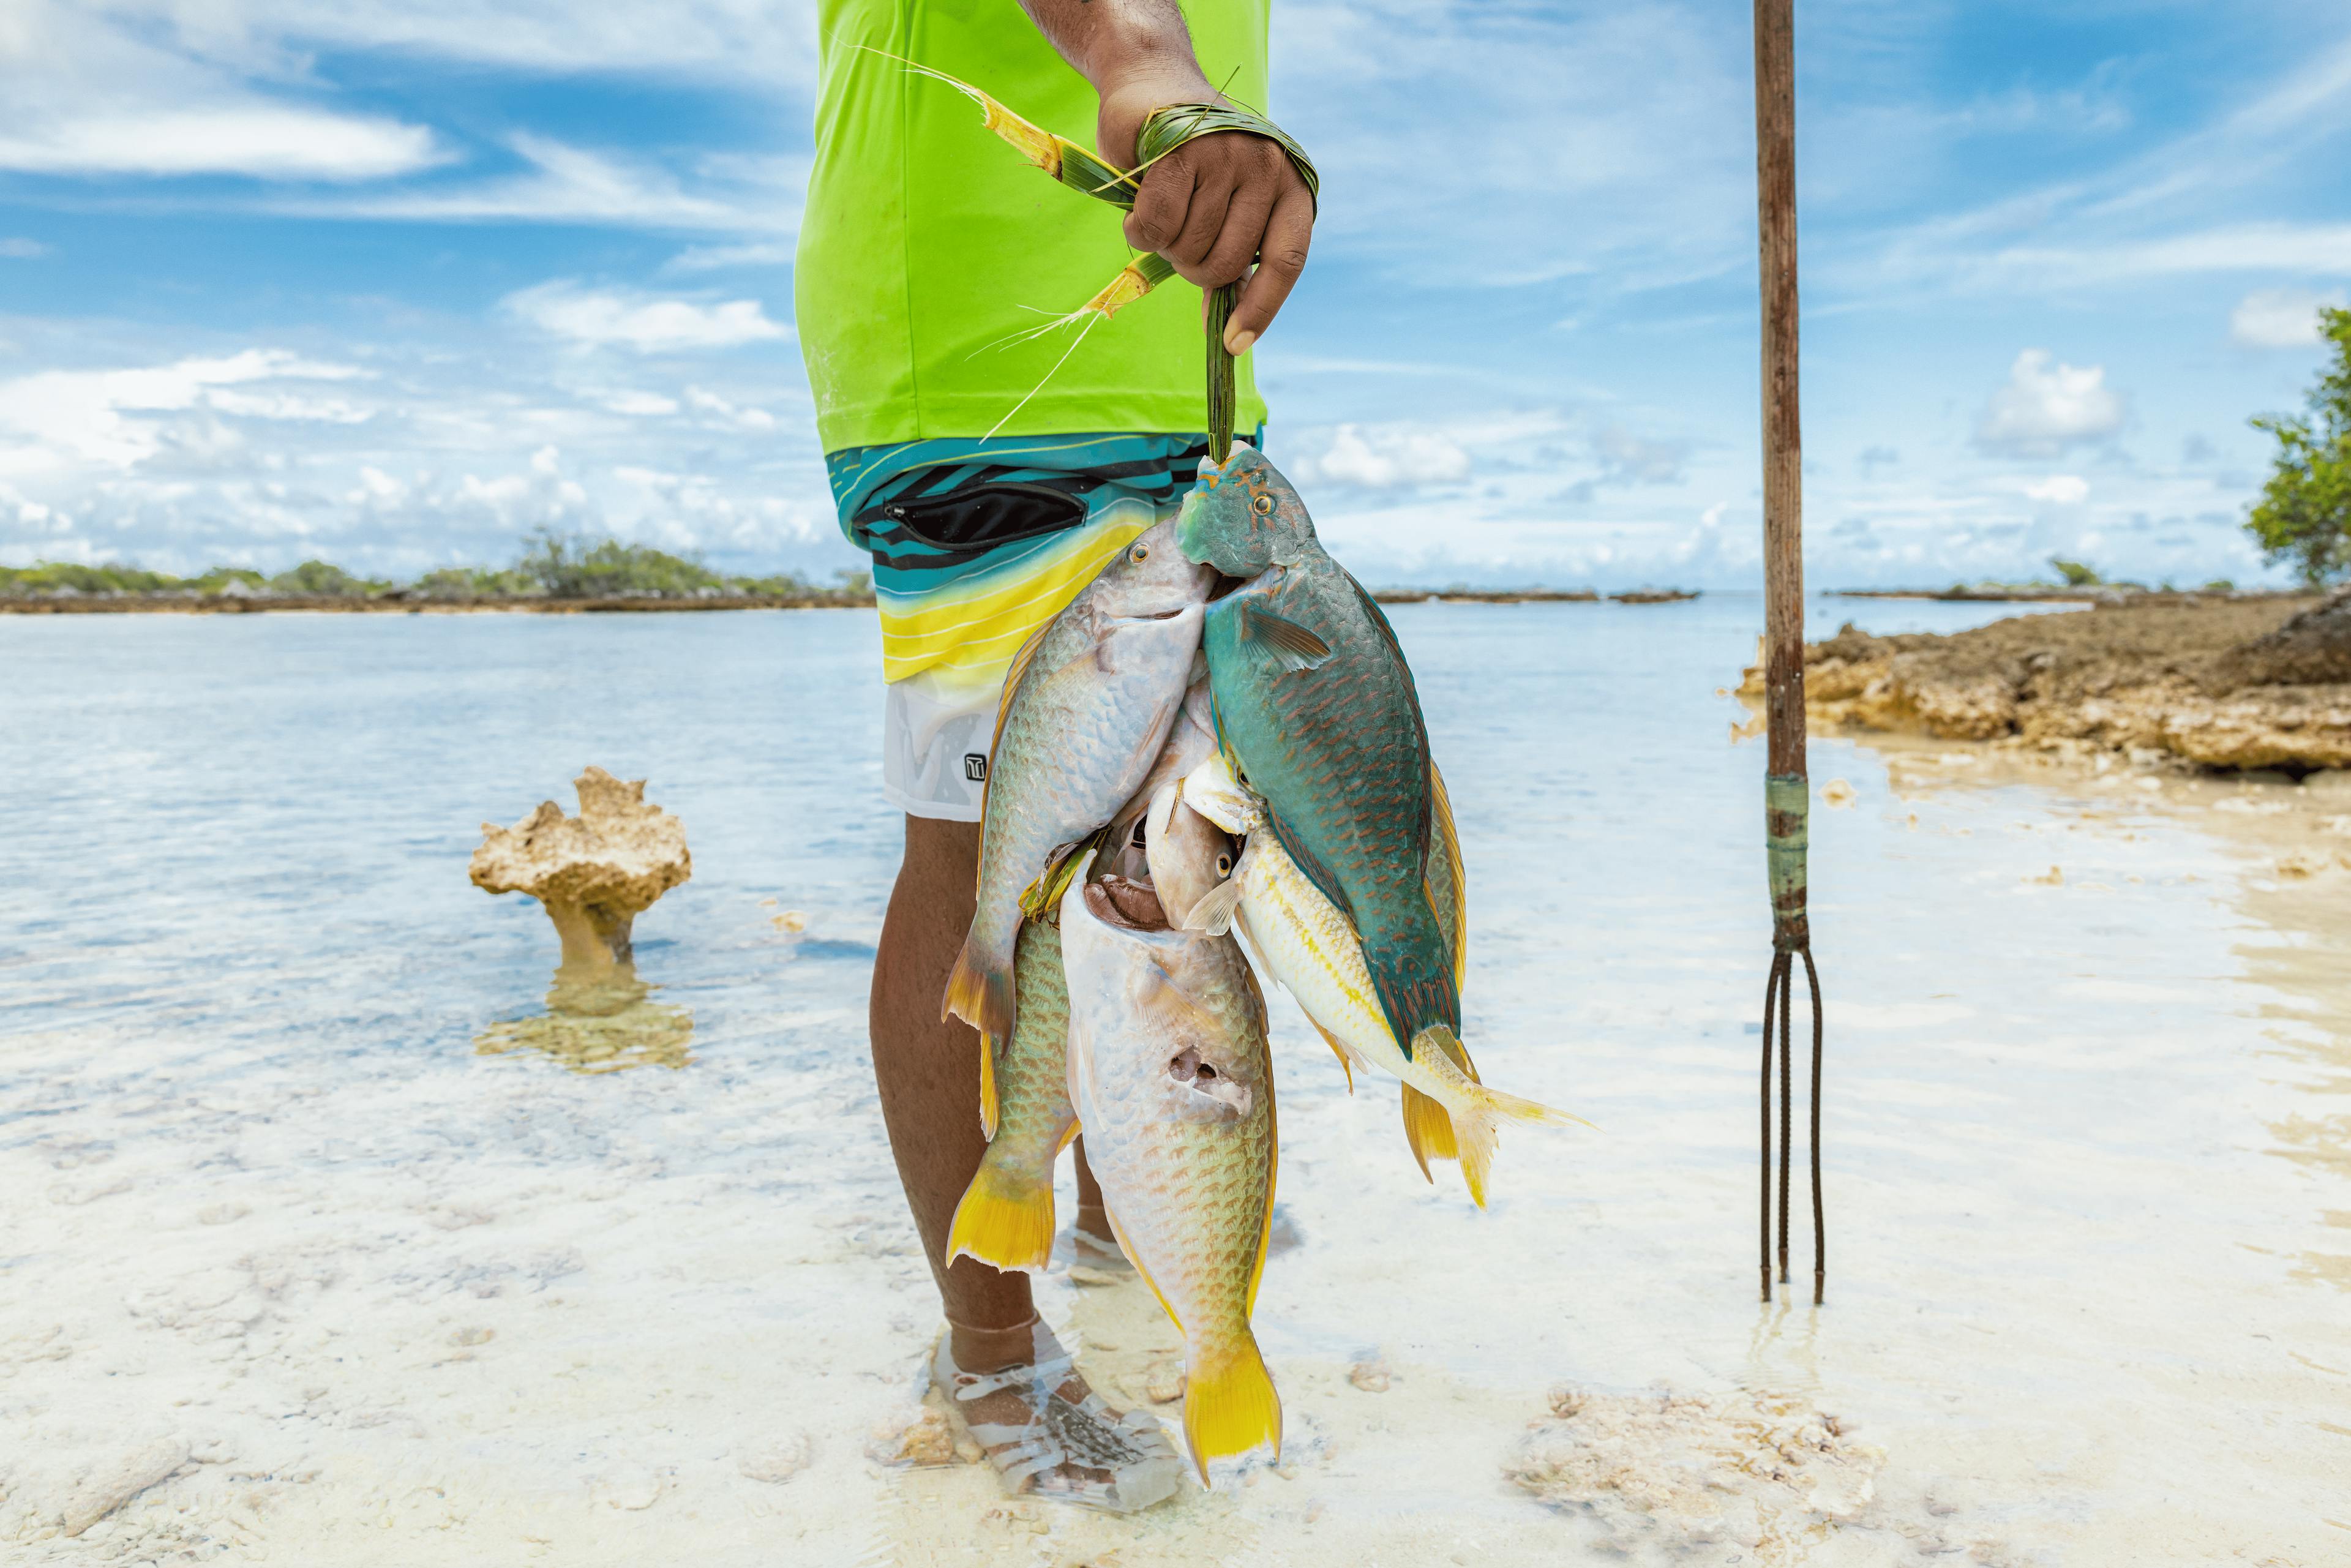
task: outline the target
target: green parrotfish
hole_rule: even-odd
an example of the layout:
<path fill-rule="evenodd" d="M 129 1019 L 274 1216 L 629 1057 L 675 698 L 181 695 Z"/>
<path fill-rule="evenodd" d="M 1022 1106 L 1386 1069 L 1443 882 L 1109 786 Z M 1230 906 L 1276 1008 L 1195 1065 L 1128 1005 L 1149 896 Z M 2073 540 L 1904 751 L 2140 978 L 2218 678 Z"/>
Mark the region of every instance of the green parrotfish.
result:
<path fill-rule="evenodd" d="M 1186 557 L 1245 582 L 1209 607 L 1204 636 L 1218 738 L 1267 808 L 1268 825 L 1288 857 L 1354 929 L 1380 1009 L 1407 1061 L 1423 1033 L 1436 1027 L 1458 1040 L 1461 1019 L 1454 951 L 1426 875 L 1436 806 L 1427 736 L 1413 678 L 1392 630 L 1366 591 L 1322 548 L 1299 494 L 1262 455 L 1239 443 L 1222 466 L 1203 459 L 1198 486 L 1184 500 L 1176 541 Z"/>

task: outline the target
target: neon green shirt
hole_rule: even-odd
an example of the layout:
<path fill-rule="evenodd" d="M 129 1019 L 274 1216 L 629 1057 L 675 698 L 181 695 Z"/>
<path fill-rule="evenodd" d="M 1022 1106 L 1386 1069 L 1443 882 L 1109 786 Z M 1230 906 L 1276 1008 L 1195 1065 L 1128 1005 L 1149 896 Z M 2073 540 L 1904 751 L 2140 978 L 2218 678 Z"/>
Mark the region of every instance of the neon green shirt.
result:
<path fill-rule="evenodd" d="M 821 54 L 815 159 L 798 248 L 794 309 L 825 450 L 987 433 L 1042 382 L 1043 387 L 1002 426 L 1003 434 L 1196 432 L 1205 428 L 1205 344 L 1198 288 L 1176 277 L 1092 329 L 1071 352 L 1072 327 L 1018 343 L 1014 337 L 1083 304 L 1131 261 L 1119 209 L 1056 183 L 983 126 L 980 108 L 951 88 L 856 46 L 919 61 L 977 86 L 1030 121 L 1091 148 L 1099 104 L 1090 85 L 1058 56 L 1013 0 L 820 0 Z M 1198 59 L 1207 77 L 1241 102 L 1265 104 L 1268 0 L 1182 0 Z M 1256 427 L 1266 415 L 1246 356 L 1238 365 L 1238 429 Z"/>

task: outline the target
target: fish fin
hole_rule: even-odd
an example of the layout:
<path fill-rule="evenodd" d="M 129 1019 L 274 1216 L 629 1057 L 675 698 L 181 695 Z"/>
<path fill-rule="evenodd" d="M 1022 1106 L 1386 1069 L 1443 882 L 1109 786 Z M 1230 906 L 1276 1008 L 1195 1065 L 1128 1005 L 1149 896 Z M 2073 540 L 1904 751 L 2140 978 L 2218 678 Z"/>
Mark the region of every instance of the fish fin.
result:
<path fill-rule="evenodd" d="M 1082 1129 L 1078 1120 L 1073 1115 L 1067 1125 L 1059 1135 L 1054 1151 L 1056 1157 L 1081 1135 Z"/>
<path fill-rule="evenodd" d="M 1350 900 L 1337 878 L 1286 823 L 1269 800 L 1265 804 L 1266 823 L 1276 843 L 1288 855 L 1295 867 L 1353 928 L 1359 929 Z"/>
<path fill-rule="evenodd" d="M 1466 981 L 1466 878 L 1459 841 L 1446 786 L 1433 758 L 1428 768 L 1431 802 L 1431 841 L 1427 862 L 1430 902 L 1452 948 L 1457 992 Z"/>
<path fill-rule="evenodd" d="M 1019 904 L 1026 917 L 1057 926 L 1060 902 L 1075 873 L 1082 852 L 1101 847 L 1108 830 L 1107 825 L 1087 837 L 1056 847 L 1049 855 L 1044 871 L 1020 894 Z"/>
<path fill-rule="evenodd" d="M 979 1102 L 981 1123 L 986 1138 L 992 1143 L 1000 1124 L 1000 1102 L 995 1069 L 994 1040 L 984 1032 L 980 1038 Z"/>
<path fill-rule="evenodd" d="M 1008 967 L 983 967 L 976 956 L 968 936 L 952 970 L 942 1008 L 941 1019 L 950 1016 L 959 1017 L 987 1036 L 1009 1039 L 1014 1019 L 1014 979 Z"/>
<path fill-rule="evenodd" d="M 1423 1031 L 1429 1042 L 1440 1049 L 1471 1083 L 1481 1082 L 1479 1075 L 1464 1045 L 1451 1031 L 1438 1029 Z"/>
<path fill-rule="evenodd" d="M 1404 1128 L 1411 1150 L 1425 1178 L 1434 1182 L 1428 1163 L 1431 1158 L 1452 1160 L 1460 1158 L 1451 1116 L 1441 1103 L 1406 1083 L 1403 1087 L 1402 1109 Z"/>
<path fill-rule="evenodd" d="M 1412 944 L 1383 942 L 1375 947 L 1368 942 L 1362 946 L 1365 968 L 1382 1012 L 1407 1061 L 1414 1059 L 1417 1044 L 1427 1031 L 1439 1029 L 1453 1032 L 1447 1019 L 1458 1018 L 1458 996 L 1449 963 L 1429 963 L 1439 955 L 1416 952 Z"/>
<path fill-rule="evenodd" d="M 1349 1092 L 1352 1096 L 1354 1089 L 1352 1073 L 1352 1057 L 1347 1049 L 1333 1033 L 1309 1017 L 1310 1020 L 1340 1061 L 1346 1076 Z"/>
<path fill-rule="evenodd" d="M 1270 1443 L 1279 1455 L 1282 1424 L 1280 1402 L 1254 1337 L 1243 1329 L 1238 1344 L 1219 1358 L 1196 1355 L 1188 1370 L 1182 1417 L 1188 1448 L 1204 1486 L 1208 1485 L 1208 1460 L 1242 1453 Z"/>
<path fill-rule="evenodd" d="M 981 843 L 986 842 L 986 829 L 1001 738 L 1009 713 L 1028 669 L 1056 618 L 1050 617 L 1019 647 L 1008 666 L 999 695 L 987 756 L 989 765 L 981 782 Z M 976 880 L 984 862 L 984 855 L 975 868 Z"/>
<path fill-rule="evenodd" d="M 1185 922 L 1185 929 L 1202 931 L 1213 936 L 1224 936 L 1228 932 L 1241 899 L 1241 882 L 1236 877 L 1232 877 L 1216 886 L 1196 902 Z"/>
<path fill-rule="evenodd" d="M 1414 1059 L 1455 1082 L 1442 1108 L 1449 1113 L 1452 1134 L 1466 1185 L 1476 1206 L 1485 1208 L 1499 1123 L 1505 1119 L 1547 1125 L 1590 1124 L 1579 1117 L 1485 1085 L 1475 1078 L 1465 1050 L 1451 1030 L 1433 1024 L 1416 1039 L 1421 1049 Z"/>
<path fill-rule="evenodd" d="M 1050 1166 L 1040 1181 L 1034 1173 L 1011 1170 L 1006 1163 L 984 1160 L 956 1209 L 947 1243 L 947 1260 L 967 1255 L 999 1270 L 1043 1272 L 1050 1260 L 1055 1225 L 1055 1198 Z"/>
<path fill-rule="evenodd" d="M 1315 669 L 1332 658 L 1332 647 L 1320 634 L 1294 622 L 1252 603 L 1242 607 L 1238 642 L 1254 647 L 1284 672 L 1294 673 Z"/>
<path fill-rule="evenodd" d="M 1269 1253 L 1274 1213 L 1274 1198 L 1278 1181 L 1279 1141 L 1272 1101 L 1272 1080 L 1269 1073 L 1265 1085 L 1268 1106 L 1268 1157 L 1267 1176 L 1262 1207 L 1263 1216 L 1245 1300 L 1244 1316 L 1252 1313 Z"/>
<path fill-rule="evenodd" d="M 1049 617 L 1019 647 L 1008 666 L 1001 689 L 995 723 L 992 730 L 989 756 L 993 759 L 1010 709 L 1023 677 L 1056 618 Z M 987 794 L 987 785 L 983 781 L 983 803 Z"/>
<path fill-rule="evenodd" d="M 1451 1116 L 1452 1135 L 1457 1145 L 1463 1179 L 1475 1206 L 1484 1210 L 1497 1141 L 1494 1114 L 1482 1108 L 1473 1108 Z"/>

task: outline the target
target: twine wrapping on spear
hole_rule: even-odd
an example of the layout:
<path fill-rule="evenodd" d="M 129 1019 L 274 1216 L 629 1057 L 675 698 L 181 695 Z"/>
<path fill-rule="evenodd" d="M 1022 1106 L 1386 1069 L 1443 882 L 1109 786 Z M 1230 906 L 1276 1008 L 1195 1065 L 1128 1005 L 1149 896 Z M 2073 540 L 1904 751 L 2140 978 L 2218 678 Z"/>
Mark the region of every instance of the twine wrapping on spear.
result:
<path fill-rule="evenodd" d="M 1819 979 L 1812 954 L 1807 910 L 1808 784 L 1805 751 L 1797 253 L 1792 0 L 1754 0 L 1761 347 L 1765 587 L 1766 853 L 1775 950 L 1765 993 L 1761 1062 L 1760 1271 L 1762 1301 L 1773 1297 L 1772 1071 L 1776 1047 L 1779 1066 L 1780 1155 L 1776 1263 L 1780 1283 L 1787 1283 L 1792 1141 L 1792 982 L 1795 959 L 1802 957 L 1811 1002 L 1810 1168 L 1813 1213 L 1815 1305 L 1825 1299 L 1825 1232 L 1820 1164 L 1820 1104 L 1823 1033 Z"/>
<path fill-rule="evenodd" d="M 1264 137 L 1279 145 L 1319 206 L 1319 174 L 1301 146 L 1260 112 L 1231 102 L 1191 103 L 1162 107 L 1147 117 L 1136 137 L 1136 167 L 1119 171 L 1094 153 L 1026 120 L 982 89 L 931 67 L 864 47 L 954 89 L 981 107 L 985 126 L 1055 181 L 1123 209 L 1132 210 L 1146 170 L 1189 141 L 1210 134 L 1237 132 Z M 1207 431 L 1211 457 L 1220 465 L 1229 456 L 1238 402 L 1234 359 L 1224 344 L 1225 330 L 1241 289 L 1237 281 L 1207 291 L 1205 317 Z M 1155 254 L 1139 258 L 1079 308 L 1020 337 L 1032 337 L 1084 319 L 1081 333 L 1146 294 L 1175 271 L 1165 258 Z M 1045 384 L 1041 382 L 1004 417 L 1008 420 Z"/>

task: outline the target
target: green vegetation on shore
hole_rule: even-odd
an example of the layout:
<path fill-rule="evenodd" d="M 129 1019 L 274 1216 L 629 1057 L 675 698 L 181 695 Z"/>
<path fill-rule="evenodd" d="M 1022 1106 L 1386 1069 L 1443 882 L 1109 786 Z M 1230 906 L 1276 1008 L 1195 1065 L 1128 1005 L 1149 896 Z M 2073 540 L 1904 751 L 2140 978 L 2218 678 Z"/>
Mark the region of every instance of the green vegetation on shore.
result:
<path fill-rule="evenodd" d="M 598 539 L 542 530 L 529 536 L 517 561 L 505 568 L 446 567 L 405 582 L 363 577 L 328 561 L 312 559 L 273 576 L 248 568 L 217 567 L 186 579 L 131 565 L 44 562 L 23 568 L 0 567 L 0 598 L 278 598 L 447 602 L 519 600 L 770 598 L 863 594 L 869 587 L 866 573 L 842 572 L 836 585 L 818 585 L 789 574 L 746 576 L 715 571 L 698 559 L 609 538 Z"/>
<path fill-rule="evenodd" d="M 2250 421 L 2278 442 L 2273 472 L 2244 523 L 2271 561 L 2290 561 L 2305 582 L 2314 586 L 2351 575 L 2351 309 L 2329 308 L 2320 310 L 2321 331 L 2333 347 L 2334 361 L 2307 395 L 2307 416 L 2262 415 Z"/>

